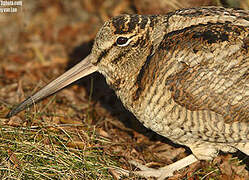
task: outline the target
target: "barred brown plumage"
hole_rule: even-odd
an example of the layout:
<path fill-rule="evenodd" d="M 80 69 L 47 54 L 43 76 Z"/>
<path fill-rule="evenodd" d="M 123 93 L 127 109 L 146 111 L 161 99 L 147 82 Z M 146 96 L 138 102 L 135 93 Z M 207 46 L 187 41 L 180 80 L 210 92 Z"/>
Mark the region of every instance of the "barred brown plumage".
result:
<path fill-rule="evenodd" d="M 149 169 L 139 165 L 144 170 L 136 173 L 145 176 L 155 176 L 162 179 L 171 175 L 174 171 L 184 167 L 198 160 L 211 159 L 217 155 L 218 151 L 233 152 L 239 150 L 249 155 L 249 56 L 248 48 L 249 36 L 249 11 L 228 9 L 219 7 L 204 7 L 178 10 L 166 15 L 122 15 L 114 18 L 105 23 L 97 35 L 91 54 L 87 58 L 36 93 L 12 110 L 7 116 L 10 117 L 41 99 L 54 93 L 76 80 L 97 70 L 106 77 L 107 82 L 114 90 L 125 106 L 147 127 L 161 135 L 167 137 L 177 143 L 189 146 L 193 154 L 173 164 L 158 170 Z M 118 47 L 116 40 L 120 37 L 128 38 L 124 45 Z"/>

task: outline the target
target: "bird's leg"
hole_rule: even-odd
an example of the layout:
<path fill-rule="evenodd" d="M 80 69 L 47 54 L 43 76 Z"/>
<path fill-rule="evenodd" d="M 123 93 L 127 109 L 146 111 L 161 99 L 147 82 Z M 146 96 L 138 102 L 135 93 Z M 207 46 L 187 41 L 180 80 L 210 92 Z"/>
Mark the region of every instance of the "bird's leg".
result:
<path fill-rule="evenodd" d="M 161 168 L 157 169 L 149 168 L 143 165 L 142 165 L 135 161 L 130 161 L 130 163 L 142 170 L 141 171 L 137 171 L 131 172 L 134 174 L 144 177 L 148 178 L 149 177 L 154 177 L 159 179 L 157 180 L 163 180 L 168 177 L 173 176 L 173 174 L 174 172 L 183 168 L 193 163 L 198 161 L 198 159 L 192 154 L 188 156 L 171 164 Z"/>
<path fill-rule="evenodd" d="M 134 174 L 145 177 L 155 177 L 159 179 L 160 180 L 162 180 L 173 175 L 174 172 L 183 168 L 199 160 L 210 160 L 217 156 L 218 152 L 218 149 L 211 144 L 209 143 L 203 143 L 202 145 L 198 144 L 194 144 L 188 145 L 193 153 L 193 154 L 190 155 L 184 158 L 164 167 L 157 169 L 149 168 L 134 161 L 129 162 L 142 170 L 133 172 Z"/>

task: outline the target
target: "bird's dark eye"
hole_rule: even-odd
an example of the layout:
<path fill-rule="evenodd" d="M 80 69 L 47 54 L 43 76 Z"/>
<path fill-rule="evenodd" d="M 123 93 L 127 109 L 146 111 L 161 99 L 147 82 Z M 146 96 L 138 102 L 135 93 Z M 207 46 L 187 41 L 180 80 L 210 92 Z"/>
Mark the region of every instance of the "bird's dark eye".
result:
<path fill-rule="evenodd" d="M 130 41 L 129 40 L 127 37 L 118 37 L 116 41 L 116 44 L 119 46 L 124 46 L 128 45 Z"/>

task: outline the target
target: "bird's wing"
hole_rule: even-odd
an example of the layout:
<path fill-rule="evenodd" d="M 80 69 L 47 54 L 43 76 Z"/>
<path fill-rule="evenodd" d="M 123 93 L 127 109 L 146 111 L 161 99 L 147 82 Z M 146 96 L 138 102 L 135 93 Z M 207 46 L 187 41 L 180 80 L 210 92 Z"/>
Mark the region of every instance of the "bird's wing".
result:
<path fill-rule="evenodd" d="M 238 121 L 242 122 L 249 123 L 249 45 L 249 27 L 236 26 L 232 24 L 219 24 L 210 24 L 194 27 L 166 36 L 162 42 L 158 53 L 165 60 L 173 58 L 178 65 L 178 68 L 176 72 L 167 77 L 166 84 L 172 93 L 172 96 L 177 103 L 186 108 L 193 111 L 204 110 L 211 110 L 223 116 L 226 123 L 230 123 Z M 163 50 L 166 55 L 163 55 Z"/>

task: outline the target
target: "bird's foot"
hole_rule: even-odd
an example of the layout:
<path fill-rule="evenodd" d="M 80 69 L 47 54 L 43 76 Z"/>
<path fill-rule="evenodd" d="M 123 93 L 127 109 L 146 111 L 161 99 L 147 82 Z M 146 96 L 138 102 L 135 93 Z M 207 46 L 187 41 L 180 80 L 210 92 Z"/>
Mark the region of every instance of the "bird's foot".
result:
<path fill-rule="evenodd" d="M 132 174 L 147 178 L 152 177 L 153 177 L 159 180 L 163 180 L 168 177 L 173 176 L 173 174 L 174 172 L 183 168 L 199 160 L 192 154 L 176 162 L 164 167 L 157 169 L 149 168 L 135 161 L 130 161 L 130 163 L 139 168 L 142 171 L 134 171 L 130 172 L 126 170 L 122 173 L 123 175 L 128 176 Z"/>
<path fill-rule="evenodd" d="M 139 176 L 147 178 L 152 177 L 157 178 L 159 180 L 163 180 L 168 177 L 173 176 L 173 174 L 174 170 L 169 167 L 171 165 L 161 168 L 157 169 L 149 168 L 146 166 L 139 163 L 135 161 L 130 161 L 130 163 L 139 168 L 142 171 L 133 171 L 132 173 Z"/>
<path fill-rule="evenodd" d="M 146 166 L 141 164 L 136 161 L 129 161 L 131 164 L 139 168 L 141 170 L 139 171 L 130 171 L 123 169 L 119 169 L 115 168 L 115 172 L 120 175 L 118 177 L 116 174 L 117 179 L 123 179 L 120 177 L 124 176 L 129 177 L 136 175 L 134 176 L 138 176 L 143 177 L 147 179 L 148 178 L 155 178 L 159 180 L 162 180 L 168 177 L 173 176 L 173 171 L 168 170 L 158 169 L 149 168 Z"/>

